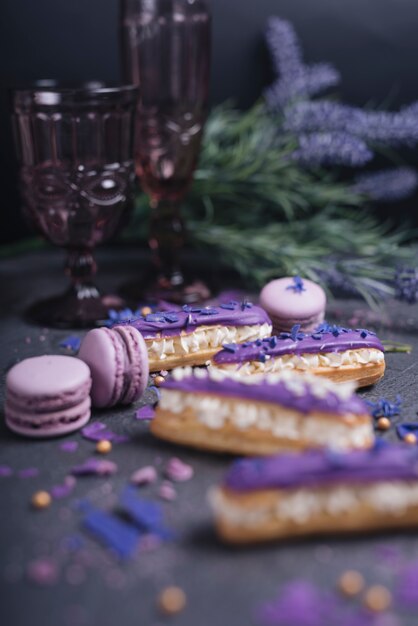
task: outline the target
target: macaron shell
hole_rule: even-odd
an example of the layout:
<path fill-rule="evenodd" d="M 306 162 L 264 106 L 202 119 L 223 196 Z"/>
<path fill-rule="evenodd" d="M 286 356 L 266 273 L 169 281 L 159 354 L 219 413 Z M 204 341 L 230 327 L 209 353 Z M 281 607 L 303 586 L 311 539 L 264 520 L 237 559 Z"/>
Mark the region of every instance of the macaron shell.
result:
<path fill-rule="evenodd" d="M 116 326 L 113 330 L 119 334 L 125 342 L 129 363 L 129 382 L 128 386 L 120 400 L 121 404 L 130 404 L 141 397 L 147 385 L 149 373 L 148 351 L 144 340 L 140 332 L 133 327 L 127 326 Z"/>
<path fill-rule="evenodd" d="M 61 393 L 54 397 L 46 397 L 36 396 L 26 397 L 15 393 L 9 388 L 7 388 L 7 396 L 8 402 L 14 406 L 15 408 L 28 413 L 40 413 L 58 411 L 77 405 L 82 402 L 85 398 L 89 396 L 92 383 L 89 371 L 89 379 L 74 390 Z"/>
<path fill-rule="evenodd" d="M 277 334 L 281 332 L 289 332 L 294 325 L 300 325 L 300 330 L 304 332 L 310 332 L 314 331 L 319 324 L 324 321 L 325 312 L 323 311 L 318 314 L 306 319 L 295 319 L 297 318 L 289 319 L 283 319 L 273 316 L 272 318 L 273 328 L 273 332 Z"/>
<path fill-rule="evenodd" d="M 312 317 L 319 314 L 325 310 L 326 304 L 326 296 L 324 290 L 317 284 L 307 279 L 303 279 L 304 291 L 298 291 L 292 288 L 293 284 L 293 277 L 274 280 L 264 286 L 260 294 L 260 304 L 268 313 L 279 318 L 294 318 L 302 320 Z"/>
<path fill-rule="evenodd" d="M 26 414 L 15 409 L 6 402 L 5 409 L 6 425 L 15 433 L 33 438 L 42 438 L 59 436 L 73 432 L 81 428 L 89 421 L 91 413 L 91 402 L 89 397 L 88 397 L 77 406 L 65 410 L 42 414 L 35 415 L 31 413 Z M 20 423 L 20 420 L 28 421 L 28 425 Z M 31 422 L 34 426 L 29 425 Z"/>
<path fill-rule="evenodd" d="M 92 380 L 91 398 L 93 406 L 101 408 L 113 405 L 115 397 L 119 395 L 123 385 L 123 375 L 124 365 L 123 348 L 120 342 L 111 330 L 104 328 L 90 330 L 82 341 L 78 355 L 78 358 L 89 366 L 91 372 Z"/>
<path fill-rule="evenodd" d="M 86 364 L 74 357 L 61 355 L 45 355 L 26 359 L 11 368 L 6 377 L 6 387 L 8 391 L 23 402 L 25 398 L 41 407 L 43 403 L 47 406 L 49 401 L 58 406 L 65 396 L 77 395 L 81 388 L 85 389 L 90 380 L 90 371 Z M 89 388 L 86 393 L 88 396 Z"/>

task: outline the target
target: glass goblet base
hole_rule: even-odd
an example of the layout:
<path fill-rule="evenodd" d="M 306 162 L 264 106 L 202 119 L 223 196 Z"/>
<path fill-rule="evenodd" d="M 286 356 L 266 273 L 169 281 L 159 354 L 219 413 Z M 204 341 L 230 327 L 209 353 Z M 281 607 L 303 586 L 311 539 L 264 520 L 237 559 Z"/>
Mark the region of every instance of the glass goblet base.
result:
<path fill-rule="evenodd" d="M 94 285 L 88 284 L 71 286 L 65 293 L 35 303 L 25 312 L 29 321 L 45 326 L 57 328 L 89 328 L 102 325 L 104 321 L 108 319 L 108 313 L 110 309 L 123 309 L 126 305 L 123 299 L 115 295 L 108 295 L 102 296 Z"/>

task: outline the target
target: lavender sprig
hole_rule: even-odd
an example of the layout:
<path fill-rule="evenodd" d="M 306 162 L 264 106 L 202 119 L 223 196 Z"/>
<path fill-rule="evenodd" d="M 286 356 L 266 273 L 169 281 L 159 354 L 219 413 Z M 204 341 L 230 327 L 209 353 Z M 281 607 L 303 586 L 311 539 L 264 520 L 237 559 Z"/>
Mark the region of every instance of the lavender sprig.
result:
<path fill-rule="evenodd" d="M 371 200 L 379 202 L 391 202 L 403 199 L 413 194 L 418 186 L 418 177 L 417 173 L 414 169 L 407 167 L 401 167 L 392 169 L 382 170 L 376 173 L 366 174 L 357 177 L 355 184 L 351 188 L 354 193 L 367 196 Z"/>
<path fill-rule="evenodd" d="M 299 137 L 299 148 L 293 154 L 293 159 L 302 164 L 312 166 L 341 165 L 351 167 L 357 167 L 362 166 L 372 159 L 373 154 L 362 140 L 342 132 L 323 132 L 319 133 L 304 134 Z"/>
<path fill-rule="evenodd" d="M 414 109 L 404 109 L 398 112 L 384 112 L 364 111 L 358 108 L 330 101 L 323 100 L 315 102 L 299 102 L 287 108 L 285 113 L 284 128 L 287 132 L 302 133 L 322 131 L 342 131 L 359 137 L 366 141 L 397 147 L 403 145 L 412 146 L 418 143 L 418 111 Z"/>
<path fill-rule="evenodd" d="M 406 267 L 401 267 L 396 270 L 394 284 L 395 282 L 395 298 L 402 301 L 408 302 L 410 304 L 415 304 L 418 300 L 418 268 Z"/>
<path fill-rule="evenodd" d="M 309 66 L 303 63 L 300 44 L 292 25 L 288 21 L 275 17 L 269 18 L 266 34 L 266 41 L 271 53 L 274 67 L 279 77 L 277 81 L 265 91 L 265 99 L 269 108 L 273 110 L 282 109 L 293 100 L 315 95 L 339 83 L 340 75 L 332 65 L 325 63 L 316 64 Z"/>

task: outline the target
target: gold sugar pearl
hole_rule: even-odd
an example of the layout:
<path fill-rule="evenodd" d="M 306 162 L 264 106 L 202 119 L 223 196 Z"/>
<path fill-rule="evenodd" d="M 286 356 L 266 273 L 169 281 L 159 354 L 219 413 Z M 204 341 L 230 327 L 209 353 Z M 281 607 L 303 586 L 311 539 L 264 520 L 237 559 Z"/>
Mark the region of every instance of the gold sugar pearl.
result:
<path fill-rule="evenodd" d="M 154 379 L 154 384 L 158 387 L 162 385 L 165 381 L 164 377 L 160 375 L 157 375 Z"/>
<path fill-rule="evenodd" d="M 415 434 L 413 433 L 407 433 L 404 438 L 404 442 L 409 444 L 413 445 L 417 443 L 417 438 Z"/>
<path fill-rule="evenodd" d="M 390 591 L 385 587 L 381 585 L 374 585 L 369 588 L 366 592 L 364 598 L 364 603 L 365 607 L 371 611 L 376 612 L 382 612 L 386 610 L 390 607 L 392 601 L 392 597 Z"/>
<path fill-rule="evenodd" d="M 348 597 L 352 597 L 357 595 L 364 589 L 365 583 L 364 579 L 361 573 L 357 571 L 353 570 L 346 570 L 340 577 L 338 581 L 338 587 L 341 592 Z"/>
<path fill-rule="evenodd" d="M 152 313 L 152 309 L 150 307 L 146 306 L 142 308 L 141 311 L 140 310 L 142 316 L 144 317 L 151 314 Z"/>
<path fill-rule="evenodd" d="M 52 500 L 50 494 L 46 491 L 38 491 L 33 494 L 31 499 L 31 503 L 34 508 L 39 509 L 44 509 L 50 506 Z"/>
<path fill-rule="evenodd" d="M 380 417 L 377 421 L 376 425 L 378 430 L 380 430 L 384 431 L 389 429 L 391 425 L 391 424 L 390 420 L 386 417 Z"/>
<path fill-rule="evenodd" d="M 108 440 L 99 440 L 96 445 L 96 451 L 101 454 L 105 454 L 109 453 L 112 449 L 112 443 Z"/>
<path fill-rule="evenodd" d="M 158 606 L 161 612 L 167 615 L 174 615 L 181 612 L 184 608 L 186 604 L 186 596 L 184 592 L 181 588 L 175 586 L 171 586 L 166 588 L 159 594 L 158 599 Z"/>

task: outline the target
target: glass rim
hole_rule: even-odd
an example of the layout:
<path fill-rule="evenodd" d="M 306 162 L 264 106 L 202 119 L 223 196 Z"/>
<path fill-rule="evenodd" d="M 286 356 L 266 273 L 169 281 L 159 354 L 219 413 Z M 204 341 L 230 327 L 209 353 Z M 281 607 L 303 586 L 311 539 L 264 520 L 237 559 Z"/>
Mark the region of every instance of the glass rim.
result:
<path fill-rule="evenodd" d="M 51 107 L 63 105 L 84 105 L 104 103 L 113 101 L 119 103 L 127 103 L 136 101 L 138 93 L 138 86 L 131 84 L 123 84 L 100 81 L 86 81 L 78 83 L 69 83 L 46 79 L 34 82 L 25 86 L 12 89 L 14 105 L 18 107 L 33 106 L 40 106 Z"/>

